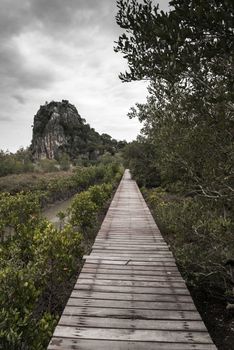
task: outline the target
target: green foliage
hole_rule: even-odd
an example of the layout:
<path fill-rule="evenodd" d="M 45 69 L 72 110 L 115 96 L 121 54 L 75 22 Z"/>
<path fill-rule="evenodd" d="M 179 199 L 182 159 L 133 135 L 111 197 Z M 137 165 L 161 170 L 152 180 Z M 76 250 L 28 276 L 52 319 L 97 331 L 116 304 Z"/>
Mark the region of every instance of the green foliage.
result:
<path fill-rule="evenodd" d="M 0 336 L 0 347 L 6 349 L 44 349 L 55 325 L 57 318 L 56 314 L 67 295 L 67 284 L 73 275 L 75 274 L 82 257 L 83 251 L 81 247 L 82 236 L 69 225 L 65 226 L 63 230 L 58 231 L 50 224 L 46 222 L 40 222 L 38 219 L 37 225 L 34 229 L 28 230 L 22 229 L 19 234 L 14 236 L 12 240 L 8 241 L 2 245 L 1 249 L 0 266 L 0 303 L 1 307 L 0 318 L 1 329 Z"/>
<path fill-rule="evenodd" d="M 14 154 L 9 152 L 5 152 L 2 150 L 0 150 L 0 177 L 3 176 L 10 174 L 15 174 L 33 171 L 34 167 L 32 162 L 30 158 L 30 152 L 26 149 L 25 151 L 22 147 Z"/>
<path fill-rule="evenodd" d="M 70 164 L 71 164 L 69 156 L 65 153 L 64 153 L 60 155 L 58 160 L 60 167 L 61 170 L 65 171 L 70 169 Z"/>
<path fill-rule="evenodd" d="M 196 286 L 201 285 L 212 291 L 213 288 L 225 290 L 229 285 L 230 280 L 224 267 L 225 262 L 233 257 L 234 251 L 234 245 L 231 233 L 234 227 L 231 217 L 225 217 L 222 212 L 222 208 L 218 208 L 216 203 L 212 203 L 202 198 L 181 197 L 177 195 L 173 195 L 160 188 L 153 190 L 144 191 L 151 208 L 175 255 L 180 268 L 188 283 Z"/>
<path fill-rule="evenodd" d="M 34 227 L 36 221 L 37 221 L 40 211 L 39 199 L 38 195 L 30 192 L 26 194 L 22 193 L 19 193 L 12 197 L 9 193 L 4 192 L 0 194 L 0 232 L 1 240 L 3 241 L 8 238 L 8 234 L 11 238 L 11 234 L 19 234 L 21 228 L 25 226 L 29 228 Z"/>
<path fill-rule="evenodd" d="M 157 153 L 154 146 L 143 140 L 143 138 L 138 138 L 138 141 L 134 141 L 126 146 L 123 151 L 123 156 L 125 163 L 126 167 L 130 168 L 132 174 L 140 186 L 152 187 L 160 185 L 160 176 L 159 167 L 157 163 L 157 157 L 158 159 Z"/>
<path fill-rule="evenodd" d="M 100 135 L 91 128 L 89 127 L 87 132 L 91 138 L 91 140 L 79 141 L 79 136 L 76 135 L 77 143 L 81 142 L 82 146 L 79 149 L 79 153 L 72 149 L 72 157 L 70 158 L 68 150 L 62 149 L 57 152 L 55 159 L 50 159 L 46 158 L 35 161 L 32 160 L 32 150 L 29 148 L 25 149 L 21 148 L 14 154 L 7 151 L 0 150 L 0 178 L 14 174 L 24 174 L 27 179 L 26 184 L 28 181 L 29 177 L 37 177 L 43 174 L 46 176 L 50 173 L 60 172 L 69 170 L 76 165 L 80 167 L 88 167 L 92 165 L 105 164 L 105 165 L 116 162 L 121 162 L 119 152 L 124 148 L 127 143 L 126 141 L 118 141 L 105 134 Z M 86 135 L 82 135 L 83 138 Z M 12 180 L 14 177 L 10 177 Z M 34 174 L 27 174 L 32 173 Z"/>
<path fill-rule="evenodd" d="M 116 49 L 124 54 L 128 61 L 130 72 L 120 76 L 125 80 L 148 79 L 150 83 L 149 90 L 150 94 L 146 104 L 137 104 L 137 108 L 133 108 L 129 114 L 130 117 L 137 117 L 144 125 L 142 132 L 144 136 L 142 143 L 147 144 L 152 156 L 151 167 L 156 166 L 159 170 L 163 186 L 178 182 L 183 185 L 185 191 L 197 193 L 223 200 L 233 198 L 232 178 L 233 174 L 233 134 L 232 75 L 233 37 L 232 28 L 233 4 L 230 0 L 205 2 L 186 0 L 179 0 L 171 1 L 171 11 L 167 14 L 159 11 L 150 1 L 140 2 L 120 0 L 118 6 L 117 23 L 126 31 L 119 39 Z M 139 160 L 139 166 L 143 175 L 147 176 L 146 167 L 142 167 Z M 225 205 L 230 206 L 230 202 Z"/>
<path fill-rule="evenodd" d="M 54 172 L 59 171 L 59 163 L 55 160 L 51 160 L 46 158 L 38 161 L 36 165 L 37 171 L 46 172 L 44 173 L 50 172 Z M 63 169 L 61 170 L 66 170 L 64 169 Z"/>
<path fill-rule="evenodd" d="M 139 183 L 145 186 L 163 186 L 165 193 L 160 189 L 150 192 L 148 198 L 162 229 L 167 236 L 183 272 L 189 283 L 197 286 L 201 284 L 208 289 L 221 287 L 223 291 L 230 282 L 223 266 L 225 260 L 234 256 L 234 251 L 232 235 L 234 198 L 233 179 L 234 152 L 233 148 L 233 4 L 231 0 L 224 1 L 174 0 L 170 2 L 170 11 L 166 14 L 150 1 L 118 0 L 117 24 L 125 31 L 119 38 L 115 51 L 123 53 L 128 62 L 129 70 L 119 77 L 124 81 L 149 80 L 149 95 L 145 104 L 137 104 L 129 113 L 130 118 L 136 117 L 143 123 L 142 134 L 137 141 L 126 147 L 124 153 L 125 159 Z M 160 183 L 156 182 L 160 174 Z"/>
<path fill-rule="evenodd" d="M 157 80 L 162 80 L 166 83 L 174 83 L 186 79 L 195 84 L 199 81 L 199 76 L 206 75 L 211 84 L 217 76 L 228 78 L 223 80 L 226 86 L 231 82 L 231 56 L 233 48 L 233 2 L 229 0 L 223 0 L 210 1 L 174 0 L 170 2 L 170 9 L 169 14 L 159 10 L 158 6 L 147 0 L 142 3 L 135 0 L 117 0 L 118 12 L 116 18 L 118 25 L 126 31 L 120 36 L 115 50 L 123 53 L 128 61 L 129 71 L 120 76 L 125 81 L 142 79 Z"/>
<path fill-rule="evenodd" d="M 78 226 L 81 232 L 85 233 L 95 226 L 97 222 L 97 215 L 101 208 L 102 209 L 104 205 L 110 197 L 111 193 L 112 193 L 113 187 L 112 183 L 103 183 L 105 184 L 92 186 L 86 191 L 84 191 L 76 195 L 72 202 L 70 210 L 70 221 L 73 225 Z M 113 184 L 115 184 L 114 180 Z"/>
<path fill-rule="evenodd" d="M 22 191 L 26 192 L 31 191 L 37 191 L 40 195 L 41 200 L 43 205 L 49 202 L 53 202 L 57 200 L 65 199 L 73 194 L 85 189 L 95 183 L 112 181 L 116 173 L 120 168 L 120 162 L 118 161 L 112 163 L 113 159 L 112 157 L 109 162 L 99 164 L 95 166 L 84 167 L 78 166 L 71 171 L 67 172 L 62 172 L 39 174 L 11 175 L 6 177 L 0 178 L 0 191 L 8 192 L 12 194 Z"/>
<path fill-rule="evenodd" d="M 112 192 L 113 186 L 111 183 L 103 183 L 105 184 L 92 186 L 89 189 L 90 197 L 91 199 L 99 209 L 101 209 L 110 196 Z"/>
<path fill-rule="evenodd" d="M 71 214 L 71 223 L 74 225 L 79 227 L 84 233 L 86 229 L 89 229 L 93 227 L 96 223 L 96 217 L 98 208 L 96 204 L 91 200 L 91 197 L 89 191 L 84 191 L 75 196 L 72 203 L 70 216 Z"/>
<path fill-rule="evenodd" d="M 37 227 L 32 230 L 22 230 L 20 235 L 16 236 L 6 244 L 2 246 L 3 253 L 0 259 L 0 303 L 1 307 L 0 320 L 1 325 L 0 342 L 0 346 L 4 346 L 4 349 L 33 349 L 35 344 L 35 349 L 44 349 L 54 326 L 56 321 L 56 315 L 51 315 L 56 311 L 66 295 L 67 282 L 75 272 L 82 255 L 81 241 L 82 237 L 79 233 L 74 231 L 72 227 L 68 225 L 61 231 L 56 230 L 50 223 L 38 221 Z M 37 309 L 43 301 L 43 309 Z"/>
<path fill-rule="evenodd" d="M 97 167 L 77 169 L 69 179 L 50 180 L 48 191 L 49 195 L 58 191 L 58 187 L 64 186 L 67 190 L 75 187 L 80 190 L 90 187 L 90 189 L 82 192 L 77 195 L 72 203 L 70 223 L 64 225 L 58 230 L 51 224 L 40 217 L 40 207 L 41 193 L 18 193 L 14 195 L 7 193 L 0 193 L 0 228 L 2 235 L 2 240 L 0 244 L 0 349 L 9 350 L 42 350 L 46 348 L 58 319 L 58 315 L 64 306 L 74 282 L 76 275 L 82 264 L 81 259 L 87 247 L 83 234 L 94 228 L 98 215 L 111 195 L 112 191 L 121 175 L 122 169 L 113 165 L 101 165 Z M 106 173 L 111 174 L 112 179 L 111 184 L 103 184 Z M 9 236 L 5 234 L 9 227 L 13 230 Z M 59 213 L 60 218 L 64 220 L 64 213 Z M 103 183 L 99 185 L 93 185 L 97 182 Z"/>

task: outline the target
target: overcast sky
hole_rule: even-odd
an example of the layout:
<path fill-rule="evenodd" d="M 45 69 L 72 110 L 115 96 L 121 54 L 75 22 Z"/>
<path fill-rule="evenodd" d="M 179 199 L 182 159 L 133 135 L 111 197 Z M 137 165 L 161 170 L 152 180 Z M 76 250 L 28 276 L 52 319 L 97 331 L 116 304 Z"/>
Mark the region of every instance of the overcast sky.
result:
<path fill-rule="evenodd" d="M 113 46 L 122 30 L 115 24 L 116 0 L 0 0 L 0 149 L 15 151 L 21 146 L 28 146 L 31 142 L 33 118 L 40 106 L 46 101 L 67 99 L 77 107 L 79 113 L 100 133 L 109 133 L 113 138 L 131 140 L 135 138 L 140 129 L 139 123 L 135 120 L 129 120 L 126 115 L 131 106 L 138 102 L 144 102 L 147 92 L 145 82 L 122 83 L 118 77 L 119 72 L 124 71 L 126 64 L 120 53 L 114 53 Z M 161 9 L 167 9 L 168 0 L 159 1 Z"/>

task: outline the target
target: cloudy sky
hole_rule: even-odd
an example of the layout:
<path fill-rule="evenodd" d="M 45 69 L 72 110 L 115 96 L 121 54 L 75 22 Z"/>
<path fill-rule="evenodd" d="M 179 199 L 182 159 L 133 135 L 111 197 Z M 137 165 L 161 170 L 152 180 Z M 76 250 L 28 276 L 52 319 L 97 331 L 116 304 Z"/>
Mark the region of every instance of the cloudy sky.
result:
<path fill-rule="evenodd" d="M 80 114 L 100 133 L 108 133 L 114 138 L 131 140 L 135 138 L 141 127 L 136 120 L 129 120 L 126 115 L 130 107 L 137 102 L 144 102 L 147 92 L 145 82 L 123 83 L 118 79 L 118 74 L 126 68 L 126 63 L 120 54 L 114 53 L 113 46 L 122 30 L 115 24 L 116 0 L 0 0 L 0 149 L 15 151 L 21 146 L 28 146 L 31 142 L 33 118 L 40 106 L 46 101 L 67 99 L 76 106 Z M 160 0 L 160 9 L 167 9 L 168 0 Z"/>

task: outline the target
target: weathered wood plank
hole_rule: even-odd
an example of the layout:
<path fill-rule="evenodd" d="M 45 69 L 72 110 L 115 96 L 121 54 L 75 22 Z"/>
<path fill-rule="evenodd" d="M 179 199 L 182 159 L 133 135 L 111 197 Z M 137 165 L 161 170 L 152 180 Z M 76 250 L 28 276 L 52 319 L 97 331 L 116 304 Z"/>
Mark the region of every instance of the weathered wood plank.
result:
<path fill-rule="evenodd" d="M 118 292 L 122 293 L 149 294 L 161 294 L 166 295 L 164 294 L 173 295 L 175 294 L 180 295 L 190 295 L 187 289 L 188 288 L 177 288 L 157 287 L 159 288 L 153 287 L 149 287 L 127 286 L 105 285 L 95 285 L 91 283 L 89 284 L 81 284 L 77 283 L 76 285 L 75 283 L 74 289 L 81 290 L 89 290 L 103 292 Z"/>
<path fill-rule="evenodd" d="M 109 259 L 101 259 L 91 258 L 87 258 L 86 261 L 90 264 L 95 264 L 102 265 L 100 264 L 108 265 L 112 265 L 131 266 L 136 266 L 140 267 L 144 266 L 144 268 L 150 267 L 150 269 L 154 268 L 154 266 L 156 270 L 159 267 L 168 267 L 166 266 L 172 267 L 176 267 L 176 266 L 175 262 L 161 261 L 139 261 L 128 259 L 115 260 Z"/>
<path fill-rule="evenodd" d="M 92 253 L 92 258 L 96 258 L 107 259 L 111 260 L 114 259 L 128 260 L 130 259 L 134 261 L 162 261 L 175 262 L 175 260 L 172 256 L 168 255 L 158 254 L 157 252 L 153 254 L 154 253 L 149 254 L 145 253 L 124 253 L 120 251 L 119 251 L 114 254 L 110 252 L 98 252 L 96 251 Z"/>
<path fill-rule="evenodd" d="M 72 316 L 62 315 L 59 324 L 65 326 L 76 326 L 96 328 L 105 328 L 128 329 L 141 329 L 162 330 L 187 331 L 202 332 L 206 332 L 206 329 L 202 321 L 198 321 L 164 320 L 153 320 L 155 321 L 140 319 L 128 319 L 97 317 L 92 317 Z"/>
<path fill-rule="evenodd" d="M 194 343 L 211 344 L 212 342 L 208 333 L 206 332 L 197 332 L 180 331 L 152 330 L 125 329 L 91 328 L 67 326 L 62 326 L 58 325 L 56 329 L 54 335 L 58 337 L 84 339 L 112 340 L 129 341 L 141 341 L 143 338 L 146 342 L 150 342 L 181 343 Z"/>
<path fill-rule="evenodd" d="M 100 350 L 98 349 L 105 350 L 216 350 L 216 347 L 212 344 L 198 344 L 192 343 L 188 344 L 178 343 L 170 343 L 150 342 L 146 342 L 142 341 L 138 342 L 132 341 L 108 341 L 96 339 L 95 340 L 85 339 L 79 340 L 72 338 L 53 337 L 49 346 L 47 350 Z"/>
<path fill-rule="evenodd" d="M 106 275 L 104 274 L 115 275 L 131 275 L 138 276 L 155 277 L 164 276 L 175 277 L 179 276 L 180 278 L 181 276 L 178 271 L 179 270 L 173 270 L 157 269 L 153 270 L 145 269 L 142 270 L 138 269 L 132 269 L 127 267 L 111 268 L 108 269 L 107 267 L 103 268 L 103 265 L 94 267 L 89 267 L 85 264 L 82 270 L 82 274 L 83 273 L 97 274 L 96 275 L 100 274 Z"/>
<path fill-rule="evenodd" d="M 78 298 L 70 297 L 67 303 L 68 306 L 87 307 L 94 307 L 117 308 L 137 309 L 156 310 L 175 310 L 192 311 L 196 311 L 195 305 L 192 303 L 167 302 L 161 302 L 139 301 L 124 301 L 116 300 L 118 301 L 111 300 L 89 299 L 82 299 Z"/>
<path fill-rule="evenodd" d="M 105 280 L 110 279 L 108 280 L 133 281 L 143 281 L 147 282 L 152 281 L 161 282 L 159 281 L 168 282 L 172 281 L 174 282 L 176 281 L 185 283 L 184 282 L 181 276 L 171 276 L 166 274 L 162 276 L 153 276 L 151 275 L 147 277 L 147 275 L 142 276 L 135 274 L 134 275 L 128 274 L 117 274 L 99 273 L 88 273 L 83 270 L 80 274 L 80 278 L 89 279 L 98 279 Z"/>
<path fill-rule="evenodd" d="M 189 303 L 193 302 L 191 296 L 189 295 L 167 294 L 139 294 L 141 293 L 136 294 L 131 292 L 132 293 L 120 293 L 112 291 L 108 292 L 98 292 L 91 290 L 78 290 L 74 289 L 71 295 L 71 297 L 76 298 L 83 298 L 111 300 L 124 300 L 138 301 L 161 302 L 178 302 Z"/>
<path fill-rule="evenodd" d="M 154 320 L 196 320 L 200 321 L 201 318 L 197 311 L 160 310 L 130 309 L 113 308 L 109 308 L 101 307 L 102 308 L 94 307 L 81 307 L 71 306 L 67 305 L 64 310 L 63 314 L 66 315 L 87 316 L 106 317 L 129 318 L 134 318 Z"/>
<path fill-rule="evenodd" d="M 101 279 L 91 279 L 80 277 L 78 281 L 78 285 L 82 284 L 86 284 L 112 286 L 125 286 L 146 287 L 159 287 L 178 288 L 186 288 L 185 283 L 182 279 L 182 281 L 135 281 L 121 280 Z"/>
<path fill-rule="evenodd" d="M 149 266 L 145 266 L 135 265 L 137 266 L 126 264 L 125 262 L 124 265 L 121 261 L 121 264 L 111 264 L 111 262 L 108 264 L 91 262 L 85 262 L 83 269 L 84 268 L 102 269 L 115 270 L 128 271 L 137 272 L 135 273 L 141 272 L 152 273 L 158 273 L 158 271 L 168 272 L 172 273 L 176 273 L 180 274 L 176 266 L 174 264 L 173 266 L 169 265 L 165 265 L 161 263 L 157 263 L 159 264 L 155 266 L 147 265 Z"/>
<path fill-rule="evenodd" d="M 153 256 L 142 256 L 138 257 L 138 256 L 132 254 L 130 255 L 119 255 L 97 254 L 93 254 L 89 256 L 84 255 L 83 259 L 85 259 L 89 261 L 96 261 L 100 260 L 105 261 L 117 261 L 122 262 L 122 264 L 126 263 L 135 265 L 138 264 L 143 264 L 147 265 L 147 264 L 152 266 L 152 263 L 155 263 L 155 265 L 159 265 L 156 263 L 161 262 L 164 264 L 169 263 L 167 264 L 171 264 L 175 266 L 175 259 L 172 257 L 167 257 Z"/>

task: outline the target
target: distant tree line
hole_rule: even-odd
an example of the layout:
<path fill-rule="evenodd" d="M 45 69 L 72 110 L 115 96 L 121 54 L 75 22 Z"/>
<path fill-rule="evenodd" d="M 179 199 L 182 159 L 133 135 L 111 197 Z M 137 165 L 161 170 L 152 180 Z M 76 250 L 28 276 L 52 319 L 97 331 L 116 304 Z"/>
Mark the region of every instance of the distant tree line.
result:
<path fill-rule="evenodd" d="M 61 152 L 56 159 L 51 160 L 47 159 L 42 159 L 35 162 L 32 158 L 32 153 L 30 148 L 21 148 L 14 153 L 12 152 L 0 150 L 0 177 L 12 174 L 19 174 L 33 172 L 53 172 L 61 170 L 69 170 L 71 166 L 81 165 L 87 166 L 101 162 L 109 161 L 111 157 L 113 157 L 123 150 L 127 143 L 126 141 L 118 141 L 107 134 L 103 134 L 99 135 L 98 133 L 98 139 L 93 142 L 88 142 L 83 149 L 84 153 L 74 154 L 75 158 L 71 159 L 69 155 L 65 152 Z M 89 153 L 89 156 L 85 155 Z"/>

